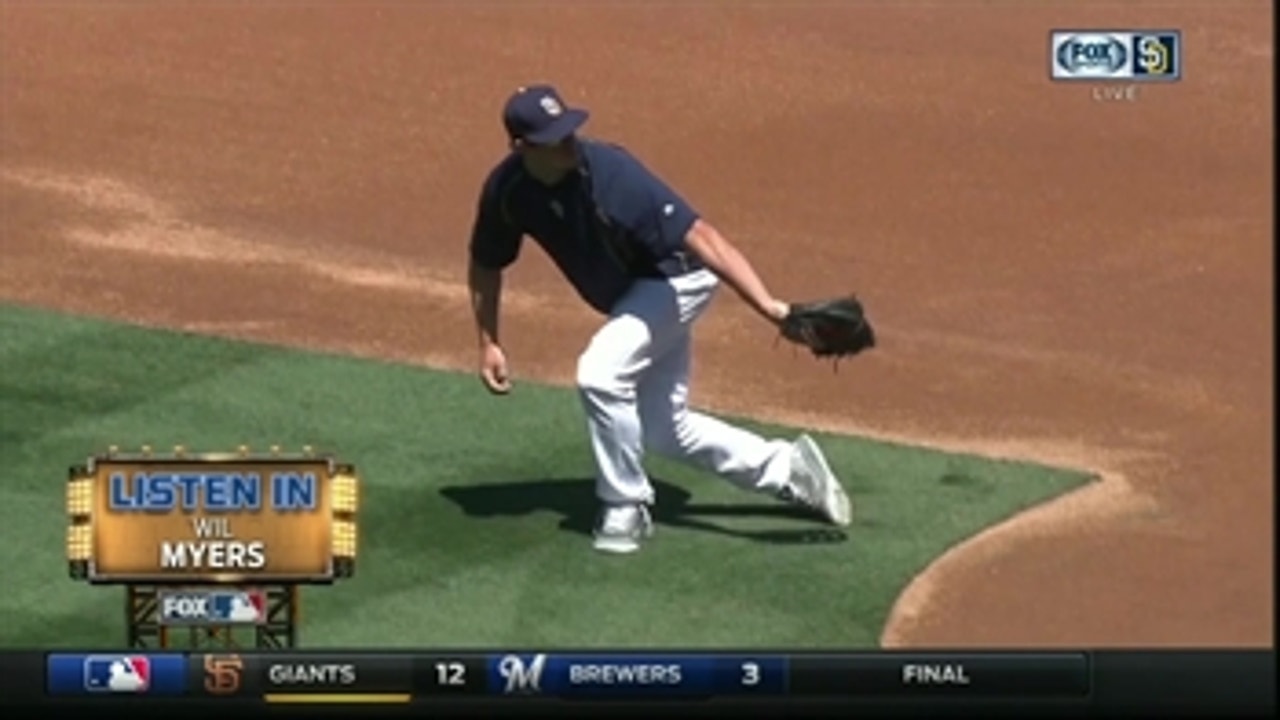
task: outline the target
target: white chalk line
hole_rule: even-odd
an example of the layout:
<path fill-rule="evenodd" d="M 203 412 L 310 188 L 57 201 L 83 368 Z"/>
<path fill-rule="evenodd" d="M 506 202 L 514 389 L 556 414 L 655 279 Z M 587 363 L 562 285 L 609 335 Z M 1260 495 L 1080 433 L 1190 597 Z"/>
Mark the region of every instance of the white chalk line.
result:
<path fill-rule="evenodd" d="M 64 238 L 75 245 L 169 259 L 218 263 L 242 267 L 279 267 L 351 287 L 424 295 L 440 301 L 469 304 L 467 287 L 442 273 L 345 248 L 280 244 L 268 238 L 249 239 L 185 220 L 174 207 L 124 182 L 104 176 L 72 176 L 44 171 L 0 169 L 0 178 L 27 188 L 59 195 L 88 209 L 110 214 L 112 221 L 107 227 L 85 224 L 63 227 Z M 511 289 L 504 289 L 504 305 L 519 311 L 555 309 L 535 295 Z"/>

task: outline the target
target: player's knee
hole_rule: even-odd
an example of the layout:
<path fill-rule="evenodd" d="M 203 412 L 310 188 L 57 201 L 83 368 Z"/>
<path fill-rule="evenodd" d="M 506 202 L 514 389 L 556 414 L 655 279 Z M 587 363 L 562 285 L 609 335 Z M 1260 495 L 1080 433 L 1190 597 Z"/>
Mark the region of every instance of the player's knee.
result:
<path fill-rule="evenodd" d="M 625 394 L 628 390 L 627 384 L 619 371 L 591 352 L 585 352 L 578 359 L 576 374 L 576 385 L 581 393 L 594 396 L 617 396 Z"/>
<path fill-rule="evenodd" d="M 683 448 L 678 436 L 670 427 L 652 428 L 646 424 L 643 431 L 645 448 L 652 453 L 665 457 L 678 459 L 683 453 Z"/>
<path fill-rule="evenodd" d="M 679 458 L 683 456 L 688 442 L 688 429 L 684 421 L 686 414 L 682 409 L 671 408 L 668 404 L 659 411 L 656 407 L 648 412 L 642 412 L 642 425 L 645 448 L 656 454 L 671 458 Z"/>

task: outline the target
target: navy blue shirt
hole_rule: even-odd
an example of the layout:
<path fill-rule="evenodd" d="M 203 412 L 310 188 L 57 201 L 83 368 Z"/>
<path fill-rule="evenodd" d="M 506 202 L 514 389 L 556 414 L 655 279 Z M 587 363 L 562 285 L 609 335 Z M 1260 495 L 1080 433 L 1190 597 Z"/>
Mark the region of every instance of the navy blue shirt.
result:
<path fill-rule="evenodd" d="M 530 236 L 543 248 L 584 301 L 606 315 L 636 279 L 678 276 L 702 267 L 701 261 L 685 249 L 684 238 L 699 216 L 689 204 L 624 148 L 611 143 L 578 139 L 579 168 L 554 186 L 546 186 L 527 173 L 518 154 L 512 153 L 492 170 L 483 184 L 470 244 L 470 256 L 477 265 L 492 269 L 504 269 L 518 258 L 524 236 Z"/>

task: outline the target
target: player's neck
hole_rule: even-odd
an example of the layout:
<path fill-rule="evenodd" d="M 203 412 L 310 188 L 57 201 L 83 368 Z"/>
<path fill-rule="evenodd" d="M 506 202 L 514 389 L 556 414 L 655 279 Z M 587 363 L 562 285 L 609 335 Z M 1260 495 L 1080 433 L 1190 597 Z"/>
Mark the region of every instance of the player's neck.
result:
<path fill-rule="evenodd" d="M 570 171 L 562 168 L 540 166 L 538 163 L 526 163 L 526 169 L 533 178 L 544 185 L 551 186 L 557 185 L 564 180 Z"/>

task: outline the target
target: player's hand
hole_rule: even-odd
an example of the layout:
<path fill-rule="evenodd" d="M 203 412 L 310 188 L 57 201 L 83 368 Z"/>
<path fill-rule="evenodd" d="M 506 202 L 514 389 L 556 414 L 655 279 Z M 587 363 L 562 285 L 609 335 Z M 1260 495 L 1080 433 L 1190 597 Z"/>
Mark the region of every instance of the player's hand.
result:
<path fill-rule="evenodd" d="M 764 307 L 764 313 L 767 319 L 776 325 L 780 325 L 788 316 L 791 308 L 789 303 L 776 299 L 771 299 Z"/>
<path fill-rule="evenodd" d="M 480 366 L 480 378 L 487 389 L 492 393 L 498 395 L 504 395 L 510 392 L 511 387 L 505 354 L 501 347 L 496 344 L 487 344 L 481 349 Z"/>

